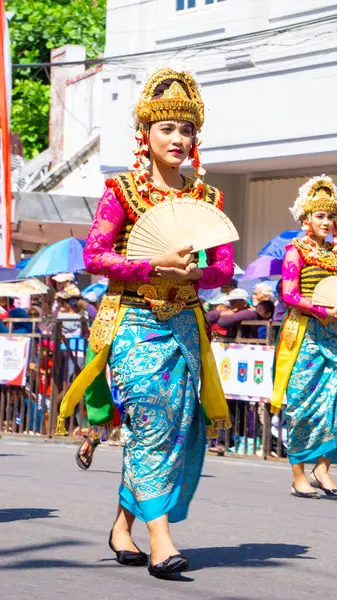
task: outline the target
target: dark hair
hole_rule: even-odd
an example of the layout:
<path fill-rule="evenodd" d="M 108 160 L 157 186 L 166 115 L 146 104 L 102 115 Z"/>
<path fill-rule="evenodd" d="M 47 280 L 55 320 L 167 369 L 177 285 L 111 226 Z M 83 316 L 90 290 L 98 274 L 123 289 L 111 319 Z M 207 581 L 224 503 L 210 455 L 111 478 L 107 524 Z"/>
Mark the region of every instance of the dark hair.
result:
<path fill-rule="evenodd" d="M 273 302 L 270 300 L 264 300 L 256 305 L 264 309 L 264 311 L 270 313 L 271 315 L 271 319 L 273 315 L 275 307 Z"/>

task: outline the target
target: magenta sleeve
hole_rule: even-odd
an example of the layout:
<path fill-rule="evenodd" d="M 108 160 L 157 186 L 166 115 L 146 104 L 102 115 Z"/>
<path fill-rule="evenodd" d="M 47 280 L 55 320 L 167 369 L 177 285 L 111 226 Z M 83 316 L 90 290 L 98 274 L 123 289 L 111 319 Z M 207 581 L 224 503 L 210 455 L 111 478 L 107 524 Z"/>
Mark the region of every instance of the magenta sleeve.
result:
<path fill-rule="evenodd" d="M 126 216 L 123 208 L 118 199 L 114 196 L 108 187 L 99 201 L 93 223 L 88 236 L 84 253 L 84 260 L 87 271 L 94 274 L 104 275 L 112 279 L 129 280 L 149 281 L 149 275 L 152 269 L 149 260 L 139 260 L 131 261 L 120 255 L 115 252 L 114 248 L 119 234 L 126 221 Z"/>
<path fill-rule="evenodd" d="M 325 307 L 313 305 L 312 301 L 300 294 L 300 282 L 301 270 L 304 264 L 304 263 L 297 250 L 295 247 L 291 247 L 286 253 L 283 263 L 282 270 L 282 291 L 283 301 L 289 306 L 297 309 L 304 313 L 321 318 L 325 318 L 327 314 Z"/>

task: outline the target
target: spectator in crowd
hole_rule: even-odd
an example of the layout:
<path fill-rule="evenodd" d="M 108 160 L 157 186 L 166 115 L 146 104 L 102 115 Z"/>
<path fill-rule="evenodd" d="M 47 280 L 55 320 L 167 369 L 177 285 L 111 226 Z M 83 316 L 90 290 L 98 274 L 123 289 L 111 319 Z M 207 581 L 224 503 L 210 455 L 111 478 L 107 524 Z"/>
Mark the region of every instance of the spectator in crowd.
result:
<path fill-rule="evenodd" d="M 92 322 L 95 318 L 98 311 L 98 298 L 95 292 L 88 292 L 85 296 L 80 298 L 78 302 L 78 307 L 83 310 L 87 319 Z"/>
<path fill-rule="evenodd" d="M 261 282 L 256 285 L 253 292 L 252 296 L 252 300 L 253 306 L 255 306 L 261 302 L 265 300 L 269 300 L 273 302 L 275 301 L 274 293 L 273 289 L 270 284 L 269 284 L 265 282 Z"/>
<path fill-rule="evenodd" d="M 255 307 L 258 319 L 268 321 L 273 318 L 274 310 L 274 303 L 270 300 L 264 300 Z M 267 327 L 264 325 L 262 325 L 257 328 L 257 337 L 260 339 L 267 339 Z"/>
<path fill-rule="evenodd" d="M 12 323 L 12 332 L 15 334 L 29 334 L 33 333 L 33 327 L 31 322 L 24 320 L 29 319 L 29 315 L 24 309 L 20 308 L 14 308 L 9 310 L 8 314 L 10 319 L 22 319 L 22 321 L 17 321 Z"/>
<path fill-rule="evenodd" d="M 66 292 L 70 295 L 75 296 L 80 296 L 80 292 L 75 283 L 75 275 L 72 273 L 61 273 L 56 275 L 51 278 L 51 283 L 56 291 L 55 298 L 52 307 L 52 317 L 56 319 L 60 309 L 61 305 L 60 301 L 60 293 Z"/>
<path fill-rule="evenodd" d="M 280 279 L 278 283 L 276 288 L 277 300 L 275 306 L 274 317 L 273 315 L 274 321 L 282 321 L 285 313 L 286 311 L 286 306 L 284 302 L 283 303 L 282 292 L 282 279 Z"/>
<path fill-rule="evenodd" d="M 57 294 L 57 299 L 60 305 L 59 310 L 57 315 L 57 319 L 62 320 L 62 335 L 67 338 L 76 337 L 80 337 L 82 330 L 81 320 L 81 316 L 79 312 L 78 302 L 78 298 L 69 296 L 71 295 L 64 291 Z"/>
<path fill-rule="evenodd" d="M 255 309 L 249 306 L 248 302 L 249 298 L 249 294 L 245 289 L 237 288 L 231 291 L 228 296 L 229 310 L 215 310 L 207 313 L 207 318 L 210 324 L 212 325 L 216 324 L 227 332 L 227 337 L 236 338 L 238 326 L 243 321 L 257 319 L 257 314 Z M 250 326 L 242 326 L 242 333 L 243 337 L 255 337 L 255 329 Z"/>
<path fill-rule="evenodd" d="M 215 301 L 221 294 L 228 295 L 230 291 L 237 287 L 237 281 L 233 278 L 228 284 L 220 288 L 216 288 L 211 290 L 207 290 L 199 289 L 199 297 L 203 305 L 203 308 L 206 313 L 212 309 L 212 304 L 214 307 Z"/>

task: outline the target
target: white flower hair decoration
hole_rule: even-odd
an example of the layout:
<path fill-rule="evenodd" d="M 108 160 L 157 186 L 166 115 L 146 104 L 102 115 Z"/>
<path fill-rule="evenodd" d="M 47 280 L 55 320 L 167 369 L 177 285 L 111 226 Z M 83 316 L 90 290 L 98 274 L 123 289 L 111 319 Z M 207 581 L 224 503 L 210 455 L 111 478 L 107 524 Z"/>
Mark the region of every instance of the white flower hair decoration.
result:
<path fill-rule="evenodd" d="M 332 179 L 324 174 L 317 176 L 310 179 L 299 188 L 299 194 L 294 203 L 289 209 L 296 222 L 302 222 L 305 215 L 316 210 L 331 210 L 337 214 L 337 188 Z M 316 198 L 316 192 L 323 188 L 328 188 L 330 191 L 330 197 L 327 193 L 323 193 L 320 198 Z"/>

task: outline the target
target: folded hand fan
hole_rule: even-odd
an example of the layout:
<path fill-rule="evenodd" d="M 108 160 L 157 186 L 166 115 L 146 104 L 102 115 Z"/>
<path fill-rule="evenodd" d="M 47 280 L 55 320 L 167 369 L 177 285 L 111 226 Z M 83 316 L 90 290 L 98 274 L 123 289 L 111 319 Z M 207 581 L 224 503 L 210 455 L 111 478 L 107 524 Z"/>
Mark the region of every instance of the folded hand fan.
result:
<path fill-rule="evenodd" d="M 333 308 L 337 306 L 337 276 L 329 276 L 329 277 L 322 279 L 316 286 L 313 293 L 312 301 L 314 305 L 322 306 L 326 307 Z"/>
<path fill-rule="evenodd" d="M 168 253 L 187 245 L 193 245 L 193 252 L 204 250 L 239 239 L 238 233 L 229 218 L 220 210 L 209 203 L 188 197 L 163 201 L 144 213 L 134 225 L 129 238 L 127 248 L 127 258 L 135 260 L 152 257 Z"/>

